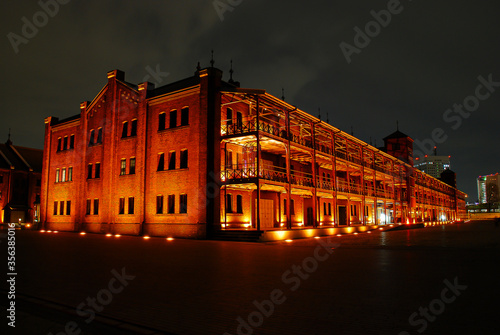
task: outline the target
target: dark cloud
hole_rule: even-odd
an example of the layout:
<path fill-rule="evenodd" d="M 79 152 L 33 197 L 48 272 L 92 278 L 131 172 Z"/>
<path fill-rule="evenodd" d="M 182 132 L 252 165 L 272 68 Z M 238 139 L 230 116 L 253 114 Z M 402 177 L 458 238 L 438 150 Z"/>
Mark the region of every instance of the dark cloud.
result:
<path fill-rule="evenodd" d="M 6 0 L 1 3 L 2 63 L 0 134 L 5 137 L 11 126 L 15 144 L 42 148 L 44 130 L 43 118 L 51 115 L 64 117 L 79 113 L 80 101 L 92 100 L 106 82 L 106 72 L 115 68 L 123 69 L 129 82 L 142 82 L 149 69 L 157 67 L 169 74 L 164 83 L 177 80 L 192 74 L 198 61 L 204 66 L 209 66 L 211 48 L 215 50 L 215 65 L 223 70 L 227 80 L 230 59 L 234 62 L 235 77 L 244 87 L 262 88 L 279 97 L 284 87 L 287 101 L 315 115 L 320 106 L 325 120 L 327 111 L 332 125 L 349 132 L 352 125 L 355 135 L 368 142 L 370 137 L 381 146 L 382 138 L 393 131 L 397 119 L 402 131 L 421 141 L 430 137 L 434 128 L 441 127 L 449 138 L 439 146 L 439 154 L 452 155 L 452 167 L 458 174 L 459 187 L 475 199 L 477 195 L 475 181 L 478 175 L 500 171 L 499 126 L 500 92 L 495 92 L 455 130 L 442 119 L 445 111 L 474 93 L 480 75 L 500 80 L 498 36 L 500 32 L 496 2 L 487 0 L 471 1 L 401 1 L 403 9 L 360 53 L 352 55 L 352 62 L 348 64 L 339 46 L 342 41 L 353 44 L 355 26 L 363 28 L 373 18 L 369 11 L 386 9 L 388 1 L 297 1 L 275 2 L 260 0 L 244 0 L 231 11 L 225 12 L 221 21 L 211 0 L 167 1 L 75 1 L 60 6 L 59 11 L 27 44 L 19 45 L 19 53 L 15 54 L 7 36 L 10 31 L 21 35 L 22 17 L 30 19 L 41 9 L 37 2 Z"/>

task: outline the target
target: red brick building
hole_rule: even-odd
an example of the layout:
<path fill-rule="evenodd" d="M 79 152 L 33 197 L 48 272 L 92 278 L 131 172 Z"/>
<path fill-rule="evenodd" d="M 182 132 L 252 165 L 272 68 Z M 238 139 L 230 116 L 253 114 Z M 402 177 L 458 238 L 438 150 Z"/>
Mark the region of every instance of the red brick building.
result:
<path fill-rule="evenodd" d="M 126 82 L 122 71 L 116 70 L 108 73 L 108 82 L 93 100 L 80 105 L 81 113 L 64 121 L 50 116 L 45 121 L 46 126 L 42 191 L 42 220 L 46 229 L 203 238 L 214 231 L 239 229 L 266 231 L 360 225 L 375 225 L 456 220 L 465 204 L 464 193 L 413 168 L 412 148 L 413 140 L 399 131 L 386 138 L 384 151 L 375 148 L 261 90 L 240 88 L 236 82 L 222 82 L 222 72 L 214 67 L 196 71 L 194 76 L 156 89 L 150 82 L 137 85 Z"/>
<path fill-rule="evenodd" d="M 42 150 L 17 146 L 13 145 L 9 134 L 9 138 L 5 144 L 0 144 L 0 196 L 1 224 L 12 222 L 32 225 L 38 223 L 40 219 L 40 200 L 41 186 L 42 160 L 43 154 Z"/>

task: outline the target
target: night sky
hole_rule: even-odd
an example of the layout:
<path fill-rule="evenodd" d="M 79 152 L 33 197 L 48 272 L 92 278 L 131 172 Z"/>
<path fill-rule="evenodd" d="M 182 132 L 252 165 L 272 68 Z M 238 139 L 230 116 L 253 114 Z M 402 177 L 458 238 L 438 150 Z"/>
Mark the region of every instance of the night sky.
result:
<path fill-rule="evenodd" d="M 430 147 L 433 132 L 439 133 L 438 155 L 451 155 L 451 168 L 456 172 L 459 188 L 469 194 L 469 202 L 477 199 L 476 178 L 480 175 L 500 172 L 500 24 L 497 0 L 447 1 L 402 0 L 398 5 L 397 1 L 306 1 L 222 0 L 144 1 L 62 0 L 57 11 L 51 6 L 52 15 L 43 14 L 39 1 L 4 0 L 0 3 L 2 43 L 0 118 L 0 140 L 5 142 L 10 126 L 14 145 L 43 148 L 44 118 L 48 116 L 63 118 L 79 113 L 79 102 L 93 99 L 107 82 L 106 72 L 117 68 L 125 71 L 127 82 L 138 83 L 148 80 L 159 86 L 193 75 L 199 60 L 203 68 L 209 66 L 211 50 L 215 53 L 215 66 L 224 71 L 224 79 L 228 81 L 230 59 L 234 65 L 234 79 L 240 81 L 242 87 L 263 89 L 280 98 L 284 87 L 286 101 L 316 116 L 320 107 L 324 121 L 327 113 L 333 126 L 348 132 L 365 141 L 381 146 L 383 138 L 396 130 L 396 120 L 399 120 L 399 130 Z M 368 23 L 370 43 L 354 30 L 357 26 L 363 33 Z M 369 22 L 375 20 L 372 11 L 377 12 L 386 27 Z M 454 111 L 452 106 L 465 103 L 466 109 Z M 342 42 L 349 54 L 349 64 L 340 46 Z M 495 82 L 477 90 L 482 80 Z M 27 28 L 35 20 L 38 32 Z M 379 12 L 389 8 L 392 12 Z M 416 145 L 415 150 L 424 151 Z"/>

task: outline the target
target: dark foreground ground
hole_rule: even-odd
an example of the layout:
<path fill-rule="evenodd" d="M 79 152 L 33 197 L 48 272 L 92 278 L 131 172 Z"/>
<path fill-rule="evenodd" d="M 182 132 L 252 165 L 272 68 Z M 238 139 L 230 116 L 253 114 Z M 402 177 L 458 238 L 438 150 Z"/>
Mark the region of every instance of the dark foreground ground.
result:
<path fill-rule="evenodd" d="M 500 230 L 490 220 L 401 231 L 377 232 L 346 236 L 264 244 L 231 242 L 152 239 L 146 240 L 136 237 L 108 237 L 101 235 L 16 231 L 16 327 L 13 333 L 24 334 L 338 334 L 499 334 L 500 296 Z M 2 328 L 7 330 L 6 305 L 7 288 L 5 279 L 2 283 Z M 6 269 L 6 236 L 1 239 L 2 257 Z"/>

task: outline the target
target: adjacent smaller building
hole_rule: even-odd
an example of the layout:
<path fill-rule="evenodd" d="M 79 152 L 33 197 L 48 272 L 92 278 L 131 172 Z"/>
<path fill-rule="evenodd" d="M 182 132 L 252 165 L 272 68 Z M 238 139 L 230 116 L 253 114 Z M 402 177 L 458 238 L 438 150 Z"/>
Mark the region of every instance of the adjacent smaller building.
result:
<path fill-rule="evenodd" d="M 489 203 L 493 203 L 500 202 L 499 190 L 500 188 L 500 173 L 495 173 L 497 174 L 493 174 L 482 176 L 477 177 L 478 198 L 480 204 Z"/>
<path fill-rule="evenodd" d="M 28 223 L 38 223 L 40 219 L 40 204 L 41 178 L 43 155 L 43 150 L 23 147 L 13 145 L 9 135 L 7 142 L 0 144 L 0 197 L 1 223 L 15 222 Z"/>
<path fill-rule="evenodd" d="M 414 166 L 423 172 L 437 179 L 439 179 L 443 171 L 450 168 L 450 156 L 436 156 L 438 155 L 430 156 L 426 155 L 422 158 L 416 158 Z"/>

